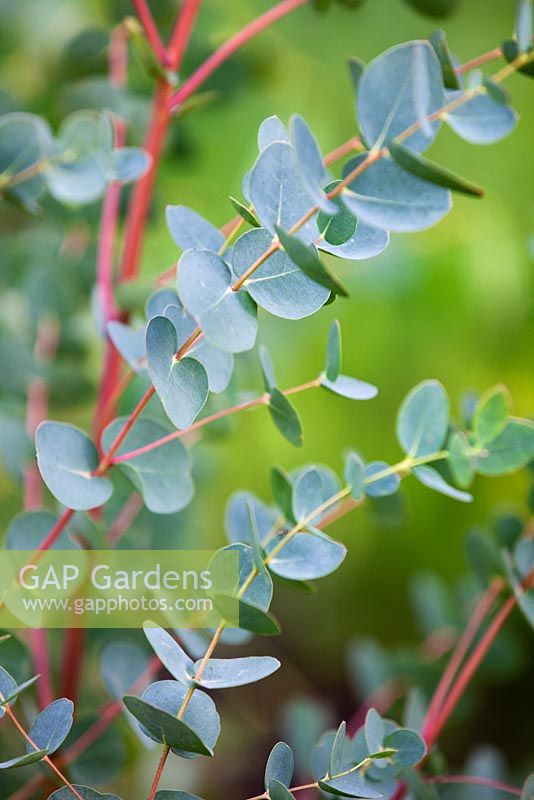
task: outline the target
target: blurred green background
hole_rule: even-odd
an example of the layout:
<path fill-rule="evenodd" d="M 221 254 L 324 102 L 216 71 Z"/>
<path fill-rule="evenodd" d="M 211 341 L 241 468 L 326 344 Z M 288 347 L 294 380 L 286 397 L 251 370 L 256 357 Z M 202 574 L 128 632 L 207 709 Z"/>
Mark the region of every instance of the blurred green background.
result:
<path fill-rule="evenodd" d="M 481 391 L 502 380 L 511 389 L 517 413 L 526 417 L 533 410 L 534 390 L 532 379 L 533 135 L 532 83 L 519 76 L 508 81 L 521 121 L 512 136 L 497 145 L 475 148 L 444 129 L 430 156 L 486 188 L 482 201 L 457 196 L 451 214 L 436 228 L 421 234 L 394 236 L 388 250 L 377 259 L 338 266 L 339 274 L 352 291 L 350 300 L 340 300 L 308 320 L 289 322 L 262 313 L 259 340 L 270 346 L 282 387 L 307 381 L 321 369 L 329 322 L 339 317 L 344 336 L 344 371 L 379 385 L 380 397 L 369 403 L 355 403 L 318 391 L 297 397 L 305 432 L 304 446 L 297 451 L 281 439 L 263 410 L 242 415 L 218 435 L 209 434 L 196 449 L 197 494 L 186 516 L 161 521 L 141 520 L 139 527 L 155 525 L 152 544 L 222 545 L 225 501 L 234 490 L 245 487 L 268 500 L 270 465 L 280 464 L 288 469 L 314 460 L 341 470 L 343 450 L 354 446 L 370 458 L 399 459 L 393 428 L 396 409 L 410 386 L 425 378 L 437 378 L 447 386 L 456 412 L 465 390 Z M 188 204 L 219 226 L 234 215 L 227 195 L 240 196 L 241 177 L 255 159 L 257 127 L 266 116 L 277 113 L 285 122 L 294 111 L 307 118 L 325 153 L 357 132 L 347 62 L 349 54 L 368 60 L 397 42 L 425 36 L 441 24 L 461 62 L 496 46 L 513 30 L 515 3 L 510 0 L 463 0 L 452 17 L 440 23 L 418 14 L 401 0 L 369 0 L 356 12 L 336 6 L 325 16 L 304 7 L 263 34 L 223 68 L 209 86 L 217 96 L 175 124 L 159 174 L 143 261 L 143 282 L 167 268 L 179 255 L 165 227 L 164 208 L 168 204 Z M 421 570 L 433 570 L 452 582 L 465 572 L 464 537 L 473 525 L 485 525 L 500 510 L 524 511 L 528 477 L 524 474 L 508 479 L 477 479 L 474 503 L 467 507 L 406 481 L 403 521 L 394 526 L 365 509 L 336 524 L 333 533 L 349 546 L 346 564 L 309 598 L 279 590 L 273 608 L 285 628 L 280 641 L 259 644 L 261 651 L 282 654 L 286 669 L 264 686 L 234 694 L 223 729 L 222 747 L 231 763 L 207 766 L 208 782 L 221 775 L 259 773 L 267 743 L 275 740 L 282 705 L 296 692 L 308 691 L 328 699 L 338 715 L 350 717 L 356 705 L 346 686 L 345 649 L 350 637 L 371 634 L 387 646 L 417 642 L 409 596 L 410 579 Z M 1 110 L 22 109 L 44 114 L 54 124 L 88 97 L 85 78 L 105 72 L 105 51 L 90 52 L 101 33 L 73 43 L 73 37 L 88 29 L 105 31 L 130 8 L 128 2 L 2 0 L 0 42 Z M 41 279 L 56 268 L 52 250 L 67 228 L 94 233 L 99 207 L 66 213 L 52 206 L 46 221 L 30 220 L 13 210 L 4 211 L 0 229 L 5 238 L 0 316 L 4 338 L 16 335 L 28 244 L 47 243 L 31 257 L 40 261 Z M 101 351 L 90 315 L 88 293 L 94 272 L 94 241 L 80 264 L 83 295 L 71 338 L 83 347 L 83 360 L 70 362 L 70 381 L 83 387 L 72 400 L 60 390 L 55 394 L 51 416 L 89 427 Z M 474 740 L 503 744 L 508 715 L 520 714 L 524 700 L 507 685 L 487 693 L 471 723 L 447 739 L 453 758 L 460 759 Z M 184 72 L 269 4 L 261 0 L 205 1 Z M 135 110 L 131 141 L 140 141 L 151 81 L 137 61 L 130 68 Z M 19 487 L 6 474 L 0 477 L 1 528 L 5 527 L 22 502 Z M 237 388 L 261 390 L 256 353 L 238 357 Z M 519 688 L 532 666 L 532 646 L 512 677 Z M 173 3 L 153 4 L 166 31 Z M 238 766 L 238 755 L 249 747 L 255 763 Z M 123 402 L 130 409 L 141 388 L 134 384 Z M 134 780 L 145 781 L 152 768 L 143 762 Z M 181 761 L 169 770 L 167 786 L 172 786 L 173 770 L 185 770 Z M 489 721 L 487 703 L 501 711 Z M 11 387 L 8 361 L 1 378 Z"/>

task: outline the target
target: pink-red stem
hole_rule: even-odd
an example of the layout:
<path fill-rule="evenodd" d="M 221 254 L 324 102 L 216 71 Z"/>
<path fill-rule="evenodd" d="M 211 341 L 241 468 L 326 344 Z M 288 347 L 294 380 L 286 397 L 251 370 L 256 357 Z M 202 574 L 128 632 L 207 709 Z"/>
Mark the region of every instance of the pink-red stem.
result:
<path fill-rule="evenodd" d="M 184 0 L 182 8 L 178 17 L 171 36 L 167 50 L 168 59 L 172 69 L 176 71 L 179 70 L 193 30 L 202 1 L 203 0 Z"/>
<path fill-rule="evenodd" d="M 301 6 L 307 4 L 309 0 L 283 0 L 259 17 L 229 39 L 200 65 L 197 70 L 193 73 L 171 97 L 169 107 L 171 112 L 175 110 L 203 84 L 213 73 L 217 68 L 254 37 L 271 25 Z"/>
<path fill-rule="evenodd" d="M 522 790 L 499 781 L 479 776 L 457 775 L 444 775 L 426 778 L 427 783 L 440 784 L 460 784 L 481 786 L 498 790 L 516 796 L 521 796 Z"/>
<path fill-rule="evenodd" d="M 502 580 L 495 580 L 482 596 L 473 613 L 454 650 L 431 701 L 426 717 L 422 732 L 424 738 L 430 737 L 437 719 L 444 703 L 450 688 L 463 661 L 480 628 L 503 588 Z"/>
<path fill-rule="evenodd" d="M 146 37 L 157 59 L 163 67 L 168 67 L 169 63 L 167 53 L 160 36 L 148 4 L 145 0 L 133 0 L 137 14 L 145 32 Z"/>
<path fill-rule="evenodd" d="M 429 749 L 437 739 L 461 698 L 474 674 L 484 659 L 497 636 L 516 605 L 516 597 L 512 595 L 505 602 L 494 618 L 461 672 L 442 707 L 438 717 L 427 740 Z"/>

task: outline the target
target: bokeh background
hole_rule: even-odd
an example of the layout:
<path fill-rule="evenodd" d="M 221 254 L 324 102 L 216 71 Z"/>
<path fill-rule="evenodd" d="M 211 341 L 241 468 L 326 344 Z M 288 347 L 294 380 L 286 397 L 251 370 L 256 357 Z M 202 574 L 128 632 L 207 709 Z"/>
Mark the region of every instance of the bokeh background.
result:
<path fill-rule="evenodd" d="M 437 228 L 415 235 L 394 236 L 390 248 L 378 259 L 342 265 L 338 271 L 353 294 L 307 320 L 292 323 L 262 314 L 259 340 L 270 347 L 282 387 L 307 381 L 321 369 L 330 320 L 340 318 L 344 339 L 344 371 L 379 385 L 381 395 L 371 403 L 355 403 L 318 391 L 297 397 L 305 433 L 304 446 L 296 451 L 280 437 L 263 411 L 250 412 L 204 437 L 194 451 L 198 494 L 186 514 L 166 519 L 141 516 L 130 533 L 132 543 L 156 546 L 219 546 L 224 542 L 223 519 L 226 499 L 241 487 L 269 499 L 269 467 L 278 463 L 288 469 L 313 460 L 341 470 L 344 449 L 355 447 L 371 458 L 399 459 L 394 434 L 394 414 L 405 393 L 418 381 L 432 377 L 445 383 L 458 414 L 463 393 L 503 382 L 511 389 L 517 413 L 526 416 L 533 410 L 532 347 L 534 113 L 531 81 L 515 76 L 508 83 L 521 120 L 516 132 L 498 145 L 474 148 L 444 129 L 430 155 L 487 189 L 484 200 L 456 197 L 453 211 Z M 337 524 L 332 532 L 349 546 L 347 561 L 333 577 L 322 580 L 315 595 L 300 596 L 279 588 L 273 608 L 285 628 L 279 642 L 261 642 L 254 651 L 281 654 L 285 669 L 259 687 L 235 692 L 222 706 L 223 732 L 217 758 L 207 766 L 176 761 L 168 770 L 165 787 L 186 782 L 217 797 L 236 797 L 236 788 L 256 788 L 268 746 L 281 736 L 285 705 L 297 695 L 308 694 L 326 704 L 335 719 L 352 716 L 362 698 L 347 664 L 347 646 L 354 637 L 373 636 L 386 647 L 411 648 L 423 633 L 413 619 L 413 578 L 430 569 L 447 585 L 454 585 L 466 572 L 465 535 L 473 526 L 488 526 L 497 514 L 525 512 L 529 478 L 526 472 L 511 478 L 476 480 L 473 505 L 458 504 L 407 481 L 403 493 L 403 515 L 393 523 L 387 514 L 362 509 Z M 255 159 L 257 127 L 266 116 L 277 113 L 285 122 L 294 111 L 307 118 L 325 153 L 357 132 L 346 57 L 355 55 L 368 60 L 395 43 L 427 35 L 442 23 L 460 62 L 492 48 L 512 33 L 515 8 L 512 0 L 463 0 L 454 15 L 441 23 L 420 15 L 402 0 L 368 0 L 356 12 L 336 6 L 325 16 L 303 8 L 265 33 L 229 62 L 205 88 L 215 91 L 210 100 L 174 124 L 159 174 L 143 260 L 142 286 L 175 261 L 178 254 L 164 223 L 165 204 L 187 204 L 220 226 L 234 215 L 227 195 L 240 196 L 241 177 Z M 89 297 L 95 262 L 94 236 L 100 208 L 64 211 L 49 201 L 43 219 L 29 219 L 18 211 L 2 207 L 0 268 L 0 365 L 4 391 L 2 408 L 22 412 L 25 383 L 19 368 L 31 341 L 31 306 L 45 289 L 78 309 L 65 323 L 62 370 L 54 378 L 51 416 L 89 427 L 101 351 L 91 315 Z M 107 32 L 115 21 L 132 11 L 127 2 L 84 0 L 1 0 L 0 5 L 0 111 L 26 109 L 45 115 L 55 127 L 69 110 L 108 103 L 100 79 L 105 76 Z M 512 622 L 516 635 L 494 670 L 477 681 L 466 717 L 448 731 L 443 742 L 453 764 L 460 764 L 476 741 L 503 748 L 513 773 L 532 765 L 532 639 L 519 619 Z M 184 69 L 185 74 L 226 37 L 269 6 L 264 0 L 206 1 Z M 135 58 L 130 69 L 131 142 L 141 142 L 152 81 Z M 21 504 L 20 485 L 4 470 L 0 475 L 0 529 L 4 529 Z M 256 353 L 239 357 L 235 389 L 261 390 Z M 114 785 L 125 792 L 149 782 L 156 753 L 149 753 L 129 769 L 129 777 Z M 84 703 L 90 704 L 92 687 L 99 681 L 95 662 L 86 664 Z M 172 18 L 172 1 L 152 4 L 164 31 Z M 130 408 L 141 388 L 134 383 L 123 403 Z M 65 292 L 61 269 L 67 270 L 76 290 Z M 66 232 L 74 249 L 65 253 Z"/>

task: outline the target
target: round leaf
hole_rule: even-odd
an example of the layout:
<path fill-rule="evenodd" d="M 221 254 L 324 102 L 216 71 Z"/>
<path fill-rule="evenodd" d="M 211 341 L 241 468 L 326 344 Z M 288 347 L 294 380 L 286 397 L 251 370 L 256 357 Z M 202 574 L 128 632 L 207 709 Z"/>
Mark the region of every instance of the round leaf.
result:
<path fill-rule="evenodd" d="M 105 504 L 112 494 L 112 483 L 106 478 L 92 476 L 99 463 L 97 450 L 86 434 L 70 424 L 46 421 L 39 426 L 36 433 L 36 445 L 38 466 L 44 481 L 53 495 L 64 505 L 75 510 L 88 510 Z"/>

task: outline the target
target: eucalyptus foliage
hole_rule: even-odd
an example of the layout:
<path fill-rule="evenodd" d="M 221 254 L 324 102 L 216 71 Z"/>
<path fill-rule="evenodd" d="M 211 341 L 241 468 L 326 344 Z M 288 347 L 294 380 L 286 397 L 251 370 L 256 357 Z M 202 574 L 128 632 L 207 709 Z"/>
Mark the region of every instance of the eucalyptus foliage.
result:
<path fill-rule="evenodd" d="M 425 155 L 445 125 L 469 144 L 492 144 L 511 134 L 519 119 L 501 85 L 507 69 L 485 79 L 461 71 L 442 31 L 427 39 L 398 44 L 366 63 L 350 62 L 359 139 L 339 171 L 330 166 L 306 120 L 295 113 L 286 124 L 273 115 L 258 128 L 258 156 L 242 179 L 242 196 L 229 198 L 240 222 L 223 231 L 184 204 L 167 206 L 167 230 L 177 247 L 174 284 L 149 294 L 141 287 L 144 315 L 130 313 L 139 300 L 111 312 L 100 295 L 93 308 L 103 338 L 146 388 L 133 414 L 109 419 L 95 437 L 68 422 L 43 420 L 35 432 L 35 455 L 40 477 L 61 512 L 30 509 L 12 519 L 5 537 L 5 550 L 108 546 L 99 511 L 108 501 L 121 503 L 127 483 L 150 515 L 173 515 L 189 506 L 202 471 L 196 470 L 195 431 L 239 411 L 264 406 L 279 434 L 297 448 L 303 441 L 304 427 L 292 395 L 307 389 L 326 390 L 333 409 L 344 400 L 373 401 L 379 389 L 361 376 L 343 374 L 342 328 L 336 320 L 325 333 L 324 359 L 306 385 L 281 388 L 268 350 L 261 344 L 254 355 L 265 391 L 229 405 L 240 355 L 257 347 L 264 313 L 298 322 L 334 302 L 348 302 L 352 262 L 377 256 L 387 248 L 392 234 L 427 230 L 451 212 L 453 191 L 479 198 L 484 190 Z M 147 618 L 144 629 L 147 642 L 109 642 L 98 657 L 103 684 L 128 726 L 102 727 L 102 739 L 77 756 L 62 787 L 49 794 L 50 800 L 121 800 L 87 785 L 106 786 L 127 766 L 132 733 L 143 745 L 161 750 L 162 770 L 168 756 L 187 759 L 214 756 L 221 730 L 218 692 L 277 677 L 284 665 L 270 655 L 213 656 L 216 644 L 248 644 L 254 636 L 277 636 L 282 628 L 271 609 L 277 584 L 305 593 L 315 590 L 314 582 L 341 570 L 349 548 L 325 530 L 332 521 L 365 503 L 396 502 L 408 480 L 463 504 L 471 502 L 480 479 L 502 477 L 523 469 L 534 459 L 534 424 L 514 414 L 509 390 L 500 383 L 477 398 L 467 419 L 455 416 L 445 387 L 433 377 L 413 387 L 399 405 L 395 422 L 385 423 L 396 436 L 399 458 L 390 464 L 380 452 L 340 452 L 338 467 L 313 463 L 289 471 L 273 466 L 269 502 L 241 488 L 229 498 L 224 523 L 227 543 L 214 553 L 214 570 L 229 550 L 239 556 L 239 580 L 234 593 L 213 594 L 221 625 L 214 631 L 166 631 Z M 91 204 L 122 184 L 143 181 L 153 166 L 153 153 L 136 146 L 116 146 L 113 114 L 106 111 L 82 110 L 67 116 L 54 135 L 46 119 L 22 111 L 0 116 L 0 191 L 3 199 L 35 214 L 46 193 L 64 205 Z M 429 692 L 423 692 L 407 704 L 403 725 L 371 707 L 358 725 L 323 726 L 307 753 L 310 787 L 328 797 L 429 799 L 437 797 L 434 779 L 445 771 L 428 726 Z M 498 587 L 534 628 L 534 548 L 521 526 L 500 536 L 472 533 L 466 542 L 474 573 L 483 586 Z M 0 763 L 2 772 L 21 768 L 68 754 L 99 721 L 73 719 L 73 701 L 62 696 L 30 716 L 24 751 Z M 22 705 L 39 676 L 12 674 L 23 662 L 24 646 L 9 636 L 0 640 L 0 716 L 18 724 L 13 708 Z M 279 741 L 267 756 L 261 797 L 282 800 L 294 798 L 294 774 L 300 775 L 296 744 Z M 369 641 L 348 659 L 370 695 L 395 674 L 390 657 Z M 532 74 L 531 3 L 519 1 L 515 37 L 502 48 L 511 70 Z M 6 467 L 21 478 L 34 455 L 19 424 L 2 416 L 0 430 L 6 430 Z M 456 3 L 439 0 L 412 0 L 411 5 L 435 16 L 448 12 Z M 149 800 L 200 800 L 185 790 L 158 790 L 159 772 Z M 433 583 L 425 596 L 427 616 L 450 622 L 432 600 L 439 594 Z M 149 52 L 160 86 L 178 80 Z M 29 358 L 25 379 L 54 380 Z M 230 607 L 238 601 L 239 627 L 229 625 Z M 523 798 L 532 798 L 532 776 L 523 788 Z M 149 647 L 158 661 L 150 673 Z M 314 0 L 318 11 L 330 3 Z"/>

